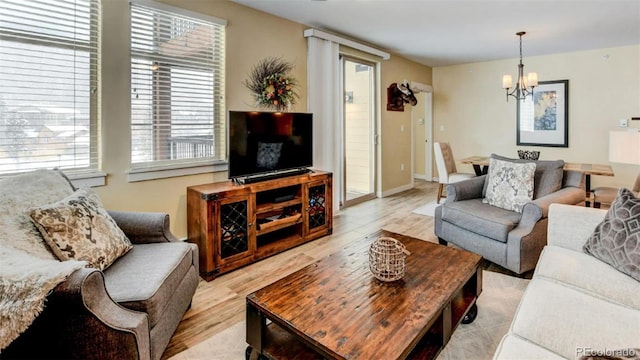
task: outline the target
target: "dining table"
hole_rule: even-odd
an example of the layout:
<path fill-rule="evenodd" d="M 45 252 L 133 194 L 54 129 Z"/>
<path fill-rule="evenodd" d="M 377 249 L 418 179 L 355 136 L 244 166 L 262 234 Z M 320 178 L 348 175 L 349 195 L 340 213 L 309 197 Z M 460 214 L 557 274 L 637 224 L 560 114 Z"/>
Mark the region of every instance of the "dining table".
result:
<path fill-rule="evenodd" d="M 602 176 L 615 176 L 611 166 L 606 164 L 574 163 L 576 162 L 565 162 L 563 169 L 566 170 L 578 171 L 585 174 L 585 206 L 587 207 L 591 206 L 591 175 Z M 485 156 L 470 156 L 459 160 L 460 163 L 472 165 L 477 176 L 487 174 L 489 166 L 489 157 Z"/>

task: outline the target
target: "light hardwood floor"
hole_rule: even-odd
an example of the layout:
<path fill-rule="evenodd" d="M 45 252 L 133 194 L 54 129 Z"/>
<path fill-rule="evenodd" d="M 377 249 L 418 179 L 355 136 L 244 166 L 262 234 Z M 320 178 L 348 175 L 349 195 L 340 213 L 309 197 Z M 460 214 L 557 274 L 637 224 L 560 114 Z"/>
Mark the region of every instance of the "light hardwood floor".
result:
<path fill-rule="evenodd" d="M 372 233 L 382 228 L 437 243 L 437 239 L 433 233 L 433 218 L 412 213 L 413 210 L 435 199 L 438 184 L 417 180 L 415 188 L 395 195 L 362 203 L 343 210 L 334 220 L 333 234 L 300 246 L 221 276 L 210 282 L 201 280 L 194 296 L 191 309 L 186 313 L 162 358 L 166 359 L 198 344 L 229 327 L 243 320 L 245 316 L 245 296 L 327 255 L 335 252 L 350 242 Z"/>

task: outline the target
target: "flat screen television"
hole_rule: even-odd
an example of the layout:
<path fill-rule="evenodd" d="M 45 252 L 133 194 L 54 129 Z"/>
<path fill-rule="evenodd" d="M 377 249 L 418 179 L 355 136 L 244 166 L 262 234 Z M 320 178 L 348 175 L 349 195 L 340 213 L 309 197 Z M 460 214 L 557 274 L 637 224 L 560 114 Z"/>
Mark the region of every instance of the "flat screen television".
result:
<path fill-rule="evenodd" d="M 313 165 L 312 130 L 313 115 L 308 113 L 230 111 L 228 115 L 229 132 L 228 139 L 229 153 L 229 178 L 236 179 L 272 174 L 285 173 L 292 170 L 304 170 Z"/>

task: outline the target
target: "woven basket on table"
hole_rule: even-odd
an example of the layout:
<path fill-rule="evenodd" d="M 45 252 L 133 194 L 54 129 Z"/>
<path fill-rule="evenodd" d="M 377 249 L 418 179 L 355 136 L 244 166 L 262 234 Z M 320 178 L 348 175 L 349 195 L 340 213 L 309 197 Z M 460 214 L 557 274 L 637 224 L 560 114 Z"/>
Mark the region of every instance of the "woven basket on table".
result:
<path fill-rule="evenodd" d="M 395 239 L 390 237 L 380 237 L 371 244 L 369 251 L 369 267 L 374 276 L 379 280 L 387 282 L 401 279 L 405 273 L 405 257 L 410 254 L 402 243 Z"/>

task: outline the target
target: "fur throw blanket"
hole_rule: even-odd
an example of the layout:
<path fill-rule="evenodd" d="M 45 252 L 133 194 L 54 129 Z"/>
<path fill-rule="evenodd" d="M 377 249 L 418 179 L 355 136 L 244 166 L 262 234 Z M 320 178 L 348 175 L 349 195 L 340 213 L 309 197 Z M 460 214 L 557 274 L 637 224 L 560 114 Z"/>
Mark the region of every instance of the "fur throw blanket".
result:
<path fill-rule="evenodd" d="M 48 170 L 40 170 L 33 172 L 1 179 L 0 184 L 0 325 L 0 351 L 24 332 L 44 308 L 46 297 L 55 287 L 74 271 L 85 266 L 86 262 L 72 261 L 61 262 L 50 252 L 36 227 L 31 223 L 27 209 L 55 202 L 73 193 L 73 187 L 61 172 Z"/>
<path fill-rule="evenodd" d="M 4 349 L 23 332 L 24 332 L 44 308 L 46 296 L 60 283 L 64 281 L 72 272 L 85 266 L 87 262 L 73 261 L 61 261 L 49 259 L 42 259 L 11 247 L 0 244 L 0 324 L 0 349 Z"/>

